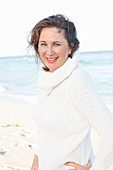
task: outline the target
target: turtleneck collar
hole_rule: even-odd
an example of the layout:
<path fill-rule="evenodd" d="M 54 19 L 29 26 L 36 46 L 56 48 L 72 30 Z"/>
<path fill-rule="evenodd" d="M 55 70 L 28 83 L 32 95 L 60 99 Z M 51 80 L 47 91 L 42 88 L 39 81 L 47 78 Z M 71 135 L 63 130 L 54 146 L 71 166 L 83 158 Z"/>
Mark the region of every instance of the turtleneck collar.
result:
<path fill-rule="evenodd" d="M 74 58 L 68 58 L 64 64 L 59 68 L 53 72 L 49 72 L 45 71 L 42 67 L 45 65 L 41 64 L 40 67 L 38 82 L 38 86 L 41 91 L 44 95 L 48 95 L 52 92 L 53 88 L 59 84 L 63 81 L 68 77 L 69 77 L 69 76 L 77 66 L 78 65 L 79 53 L 80 52 L 76 51 L 74 56 L 72 57 Z"/>

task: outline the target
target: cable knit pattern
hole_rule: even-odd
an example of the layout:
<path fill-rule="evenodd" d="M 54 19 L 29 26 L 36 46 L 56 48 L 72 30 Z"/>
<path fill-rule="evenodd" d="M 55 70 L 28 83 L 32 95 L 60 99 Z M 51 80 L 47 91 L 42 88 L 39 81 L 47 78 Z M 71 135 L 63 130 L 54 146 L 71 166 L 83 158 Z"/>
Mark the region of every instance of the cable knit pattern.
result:
<path fill-rule="evenodd" d="M 113 160 L 113 118 L 111 114 L 108 110 L 95 88 L 89 75 L 83 69 L 78 62 L 79 55 L 78 50 L 72 60 L 70 57 L 64 64 L 64 65 L 52 73 L 40 69 L 38 84 L 40 91 L 39 99 L 34 112 L 35 119 L 37 122 L 39 128 L 39 132 L 37 148 L 36 154 L 39 156 L 39 170 L 63 170 L 70 169 L 63 164 L 68 161 L 72 161 L 85 166 L 90 158 L 92 165 L 91 170 L 107 170 L 111 164 Z M 90 133 L 91 127 L 94 127 L 100 137 L 99 140 L 99 144 L 95 159 L 94 158 L 93 149 L 91 143 L 90 137 Z"/>

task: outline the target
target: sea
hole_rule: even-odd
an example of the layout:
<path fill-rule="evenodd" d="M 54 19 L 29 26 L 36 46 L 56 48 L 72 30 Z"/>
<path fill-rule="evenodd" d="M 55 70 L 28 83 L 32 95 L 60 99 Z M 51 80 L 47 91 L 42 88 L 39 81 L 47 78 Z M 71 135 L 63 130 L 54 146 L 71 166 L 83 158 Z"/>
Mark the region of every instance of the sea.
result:
<path fill-rule="evenodd" d="M 15 100 L 30 103 L 34 103 L 38 97 L 39 91 L 38 86 L 37 88 L 38 70 L 38 66 L 35 61 L 35 56 L 33 55 L 28 55 L 26 56 L 14 56 L 0 57 L 0 99 L 4 99 Z M 80 63 L 86 70 L 91 76 L 96 87 L 101 96 L 102 96 L 103 100 L 113 102 L 113 51 L 96 51 L 94 52 L 80 52 L 80 57 L 79 61 Z"/>

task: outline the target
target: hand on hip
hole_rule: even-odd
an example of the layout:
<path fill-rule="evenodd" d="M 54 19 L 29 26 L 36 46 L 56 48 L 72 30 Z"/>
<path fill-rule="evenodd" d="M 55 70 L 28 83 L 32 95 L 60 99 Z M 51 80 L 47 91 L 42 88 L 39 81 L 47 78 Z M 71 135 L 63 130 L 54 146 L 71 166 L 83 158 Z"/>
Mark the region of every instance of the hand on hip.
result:
<path fill-rule="evenodd" d="M 63 165 L 70 166 L 70 168 L 73 167 L 76 169 L 74 170 L 89 170 L 91 168 L 91 164 L 89 160 L 86 166 L 84 166 L 80 165 L 74 162 L 67 162 Z M 73 169 L 68 169 L 71 170 Z"/>

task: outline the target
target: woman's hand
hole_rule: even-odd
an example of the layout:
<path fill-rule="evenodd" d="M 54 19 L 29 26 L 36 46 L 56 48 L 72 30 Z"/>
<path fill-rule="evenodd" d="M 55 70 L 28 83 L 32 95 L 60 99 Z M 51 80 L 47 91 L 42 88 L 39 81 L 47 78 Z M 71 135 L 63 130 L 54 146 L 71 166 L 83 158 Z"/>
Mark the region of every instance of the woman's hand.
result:
<path fill-rule="evenodd" d="M 31 170 L 38 170 L 39 166 L 38 156 L 36 155 L 34 155 L 34 157 L 32 165 Z"/>
<path fill-rule="evenodd" d="M 89 170 L 91 168 L 91 164 L 89 160 L 86 166 L 83 166 L 73 162 L 67 162 L 63 165 L 69 166 L 72 166 L 73 167 L 77 170 Z M 68 169 L 71 170 L 73 169 Z"/>

